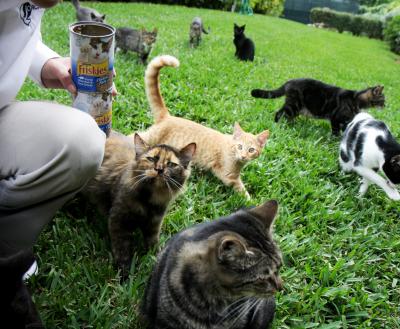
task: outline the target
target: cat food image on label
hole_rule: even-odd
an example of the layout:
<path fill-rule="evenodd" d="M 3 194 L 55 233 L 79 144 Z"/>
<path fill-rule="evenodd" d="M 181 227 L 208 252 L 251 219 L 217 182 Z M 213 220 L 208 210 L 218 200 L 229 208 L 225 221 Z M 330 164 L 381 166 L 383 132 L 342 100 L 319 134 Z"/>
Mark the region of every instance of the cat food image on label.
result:
<path fill-rule="evenodd" d="M 112 85 L 114 58 L 114 41 L 115 29 L 108 25 L 102 23 L 92 22 L 81 22 L 70 25 L 70 44 L 71 68 L 72 78 L 76 86 L 78 91 L 91 92 L 103 92 L 110 89 Z"/>
<path fill-rule="evenodd" d="M 112 117 L 112 96 L 111 92 L 97 93 L 90 93 L 78 92 L 76 97 L 73 102 L 73 107 L 77 108 L 89 114 L 94 118 L 98 125 L 101 130 L 105 132 L 108 137 L 111 129 Z"/>

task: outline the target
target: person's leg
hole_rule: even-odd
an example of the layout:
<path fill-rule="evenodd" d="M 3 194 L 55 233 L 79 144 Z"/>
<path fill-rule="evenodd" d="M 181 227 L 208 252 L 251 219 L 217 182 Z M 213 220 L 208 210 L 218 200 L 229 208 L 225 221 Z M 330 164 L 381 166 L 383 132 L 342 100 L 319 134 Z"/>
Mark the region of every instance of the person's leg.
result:
<path fill-rule="evenodd" d="M 0 291 L 0 317 L 16 328 L 43 328 L 38 314 L 22 277 L 34 260 L 33 253 L 30 251 L 41 231 L 61 206 L 84 186 L 88 180 L 94 176 L 103 159 L 105 140 L 105 135 L 97 126 L 94 120 L 87 114 L 75 109 L 54 103 L 40 102 L 16 102 L 0 110 Z"/>
<path fill-rule="evenodd" d="M 7 256 L 23 249 L 32 247 L 41 231 L 63 204 L 77 193 L 96 172 L 101 163 L 104 153 L 105 135 L 97 126 L 92 117 L 85 113 L 70 107 L 48 102 L 16 102 L 0 110 L 0 255 Z"/>

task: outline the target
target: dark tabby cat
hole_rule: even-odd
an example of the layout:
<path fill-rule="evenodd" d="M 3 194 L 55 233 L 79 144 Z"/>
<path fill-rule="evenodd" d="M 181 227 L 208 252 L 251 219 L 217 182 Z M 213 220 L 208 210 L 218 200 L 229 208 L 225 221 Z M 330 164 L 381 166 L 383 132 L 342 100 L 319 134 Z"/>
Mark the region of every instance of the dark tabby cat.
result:
<path fill-rule="evenodd" d="M 215 221 L 200 224 L 176 234 L 161 252 L 149 280 L 142 305 L 143 320 L 150 329 L 204 329 L 242 328 L 266 329 L 273 319 L 275 310 L 274 293 L 282 289 L 282 281 L 278 273 L 282 263 L 281 254 L 272 237 L 271 228 L 278 209 L 278 202 L 271 200 L 257 207 L 241 210 Z"/>
<path fill-rule="evenodd" d="M 108 224 L 114 258 L 117 265 L 122 271 L 122 279 L 126 278 L 129 272 L 134 249 L 133 230 L 139 228 L 142 232 L 146 249 L 151 248 L 158 243 L 161 224 L 169 203 L 182 191 L 184 183 L 190 174 L 190 162 L 197 146 L 193 143 L 189 144 L 179 151 L 167 145 L 148 146 L 136 133 L 133 139 L 113 131 L 107 140 L 103 162 L 95 177 L 89 182 L 83 193 L 96 204 L 99 210 L 108 216 Z"/>
<path fill-rule="evenodd" d="M 275 114 L 275 122 L 278 122 L 283 114 L 287 119 L 292 119 L 301 114 L 317 118 L 327 119 L 330 120 L 333 134 L 338 135 L 342 129 L 343 132 L 347 125 L 361 109 L 373 107 L 383 107 L 385 103 L 385 98 L 383 92 L 383 86 L 378 86 L 372 87 L 359 91 L 343 89 L 335 86 L 329 85 L 317 80 L 311 79 L 294 79 L 288 81 L 278 89 L 274 90 L 267 90 L 255 89 L 250 92 L 252 96 L 258 98 L 265 98 L 272 99 L 286 95 L 285 102 L 281 109 Z"/>
<path fill-rule="evenodd" d="M 145 64 L 149 56 L 152 49 L 153 45 L 156 41 L 157 35 L 157 30 L 156 28 L 151 32 L 144 29 L 139 30 L 133 29 L 126 27 L 116 28 L 115 41 L 116 39 L 115 48 L 120 48 L 124 52 L 131 51 L 136 52 L 140 63 Z"/>
<path fill-rule="evenodd" d="M 345 171 L 353 171 L 359 174 L 362 178 L 362 183 L 360 187 L 360 194 L 364 196 L 371 182 L 384 189 L 389 198 L 395 200 L 400 200 L 400 194 L 394 184 L 400 184 L 400 145 L 396 140 L 385 123 L 377 120 L 367 113 L 359 113 L 355 117 L 346 130 L 340 145 L 340 154 L 339 159 L 341 167 Z M 378 174 L 380 171 L 382 175 Z"/>
<path fill-rule="evenodd" d="M 29 328 L 44 328 L 30 294 L 22 278 L 24 274 L 29 268 L 34 261 L 32 250 L 22 250 L 14 255 L 6 257 L 0 257 L 0 328 L 22 329 Z"/>
<path fill-rule="evenodd" d="M 245 61 L 252 61 L 254 60 L 255 52 L 255 46 L 252 40 L 251 39 L 246 37 L 244 33 L 245 27 L 245 25 L 244 25 L 240 27 L 238 25 L 234 24 L 234 39 L 233 41 L 236 48 L 235 56 L 239 59 Z"/>
<path fill-rule="evenodd" d="M 204 28 L 202 21 L 200 17 L 195 17 L 192 21 L 191 25 L 190 26 L 189 37 L 189 41 L 190 47 L 195 48 L 193 47 L 198 47 L 201 41 L 202 32 L 203 33 L 208 34 L 208 33 Z"/>
<path fill-rule="evenodd" d="M 94 9 L 90 8 L 82 7 L 81 8 L 79 0 L 72 0 L 72 4 L 73 4 L 76 10 L 76 16 L 78 21 L 87 21 L 104 22 L 106 16 L 105 14 L 103 15 Z"/>

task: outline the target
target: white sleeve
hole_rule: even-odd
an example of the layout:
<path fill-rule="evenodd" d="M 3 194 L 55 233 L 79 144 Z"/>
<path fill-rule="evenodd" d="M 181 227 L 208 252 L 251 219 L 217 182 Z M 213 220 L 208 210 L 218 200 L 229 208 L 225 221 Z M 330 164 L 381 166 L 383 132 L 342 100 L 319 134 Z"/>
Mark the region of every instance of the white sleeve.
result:
<path fill-rule="evenodd" d="M 62 57 L 48 47 L 40 40 L 39 40 L 36 46 L 35 52 L 31 66 L 30 66 L 28 75 L 32 80 L 44 88 L 41 78 L 41 72 L 44 65 L 49 59 L 53 58 Z"/>

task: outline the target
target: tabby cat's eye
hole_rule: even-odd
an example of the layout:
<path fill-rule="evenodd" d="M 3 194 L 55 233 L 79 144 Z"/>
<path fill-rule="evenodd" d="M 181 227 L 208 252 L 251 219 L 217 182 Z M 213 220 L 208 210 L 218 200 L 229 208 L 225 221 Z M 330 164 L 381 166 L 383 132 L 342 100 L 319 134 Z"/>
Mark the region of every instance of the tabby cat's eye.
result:
<path fill-rule="evenodd" d="M 253 153 L 255 150 L 256 149 L 252 147 L 248 149 L 249 154 L 250 153 Z"/>
<path fill-rule="evenodd" d="M 151 162 L 155 162 L 157 160 L 153 157 L 147 157 L 147 160 Z"/>
<path fill-rule="evenodd" d="M 168 167 L 170 168 L 174 168 L 178 166 L 178 164 L 174 163 L 169 161 L 167 164 Z"/>
<path fill-rule="evenodd" d="M 239 150 L 243 150 L 241 149 L 243 148 L 241 144 L 239 144 L 238 147 Z"/>

